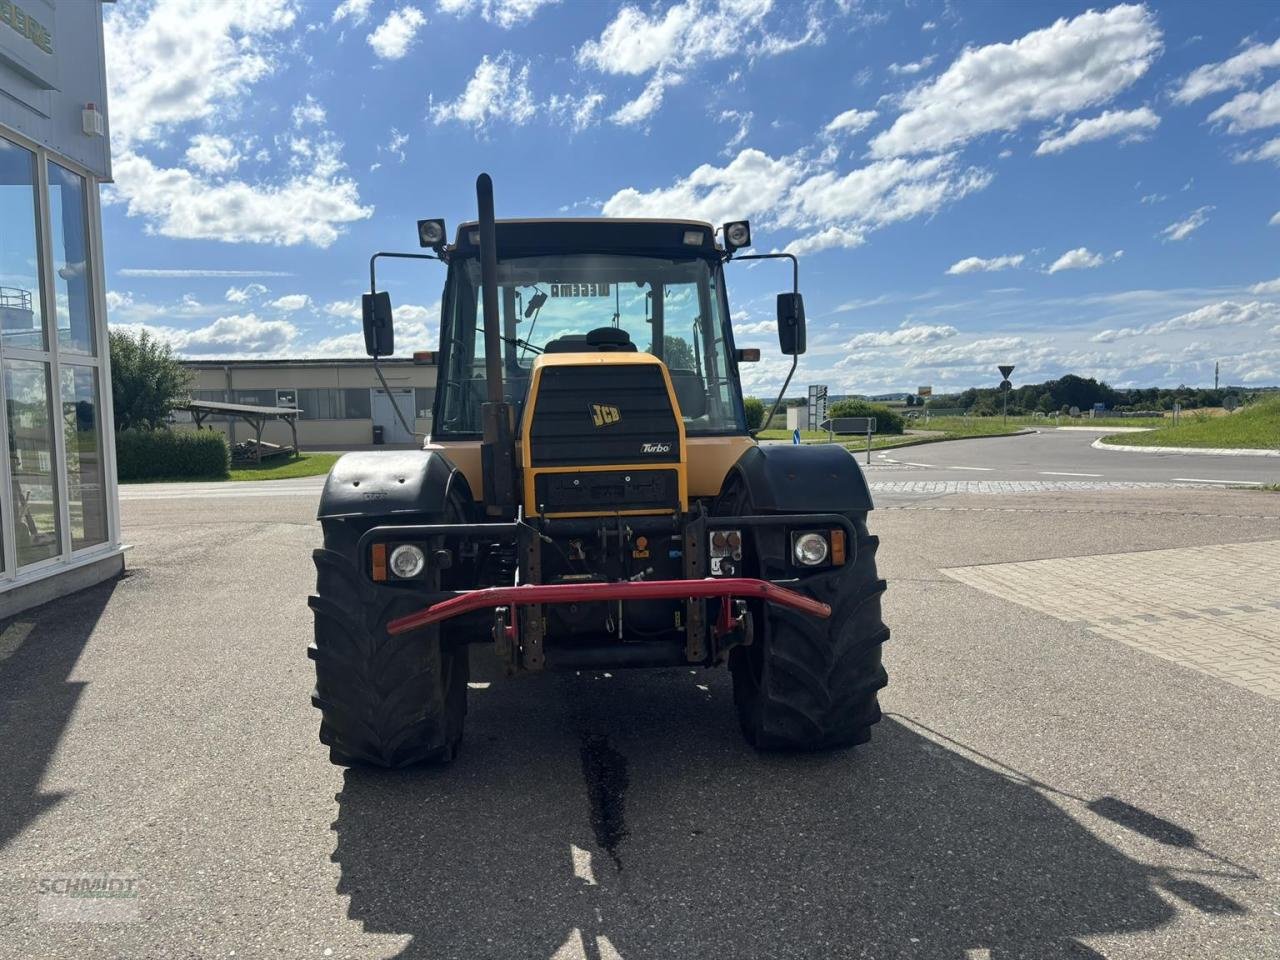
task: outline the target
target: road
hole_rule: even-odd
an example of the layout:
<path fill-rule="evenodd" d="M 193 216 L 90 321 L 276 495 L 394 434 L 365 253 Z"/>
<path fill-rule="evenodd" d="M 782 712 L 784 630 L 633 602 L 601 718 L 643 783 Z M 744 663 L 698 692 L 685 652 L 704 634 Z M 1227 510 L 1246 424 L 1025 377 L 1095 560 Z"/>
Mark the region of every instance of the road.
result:
<path fill-rule="evenodd" d="M 1137 453 L 1096 449 L 1091 444 L 1108 431 L 1050 430 L 1030 434 L 921 445 L 872 453 L 873 464 L 901 468 L 902 476 L 912 479 L 950 481 L 1003 480 L 1049 483 L 1062 482 L 1217 484 L 1255 484 L 1280 482 L 1280 457 L 1240 457 L 1185 454 Z"/>
<path fill-rule="evenodd" d="M 871 519 L 881 544 L 891 680 L 872 742 L 849 753 L 761 757 L 740 741 L 725 671 L 676 670 L 503 679 L 486 648 L 476 647 L 465 750 L 451 769 L 390 773 L 334 769 L 317 743 L 308 659 L 316 483 L 266 490 L 266 484 L 128 488 L 122 510 L 131 550 L 127 577 L 0 626 L 0 928 L 0 957 L 499 958 L 797 957 L 1056 958 L 1277 957 L 1280 953 L 1280 676 L 1274 584 L 1280 577 L 1280 496 L 1254 490 L 1111 488 L 886 497 Z M 39 882 L 87 871 L 135 879 L 134 920 L 111 923 L 44 922 Z M 922 463 L 984 449 L 1015 450 L 1024 439 L 920 448 Z"/>

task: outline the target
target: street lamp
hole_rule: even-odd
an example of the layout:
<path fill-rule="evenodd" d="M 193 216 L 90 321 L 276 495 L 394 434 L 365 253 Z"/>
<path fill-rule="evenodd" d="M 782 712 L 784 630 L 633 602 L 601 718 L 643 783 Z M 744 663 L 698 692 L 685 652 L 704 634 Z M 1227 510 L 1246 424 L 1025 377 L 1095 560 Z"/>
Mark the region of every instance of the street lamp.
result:
<path fill-rule="evenodd" d="M 1009 365 L 999 365 L 998 368 L 1002 376 L 1002 380 L 999 386 L 1002 392 L 1003 398 L 1002 426 L 1007 427 L 1007 405 L 1008 395 L 1012 385 L 1009 378 L 1015 367 L 1011 364 Z"/>

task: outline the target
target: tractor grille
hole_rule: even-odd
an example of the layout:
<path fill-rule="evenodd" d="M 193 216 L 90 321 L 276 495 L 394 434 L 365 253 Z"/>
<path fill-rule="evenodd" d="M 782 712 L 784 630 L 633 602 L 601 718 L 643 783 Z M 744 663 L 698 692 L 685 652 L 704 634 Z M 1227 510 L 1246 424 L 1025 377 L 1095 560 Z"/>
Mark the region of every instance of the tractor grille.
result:
<path fill-rule="evenodd" d="M 541 473 L 534 480 L 538 513 L 582 512 L 587 513 L 632 510 L 678 511 L 681 504 L 677 470 L 600 471 L 573 473 Z"/>
<path fill-rule="evenodd" d="M 532 466 L 594 466 L 624 464 L 678 463 L 681 457 L 679 429 L 659 364 L 559 366 L 542 369 L 530 430 Z"/>

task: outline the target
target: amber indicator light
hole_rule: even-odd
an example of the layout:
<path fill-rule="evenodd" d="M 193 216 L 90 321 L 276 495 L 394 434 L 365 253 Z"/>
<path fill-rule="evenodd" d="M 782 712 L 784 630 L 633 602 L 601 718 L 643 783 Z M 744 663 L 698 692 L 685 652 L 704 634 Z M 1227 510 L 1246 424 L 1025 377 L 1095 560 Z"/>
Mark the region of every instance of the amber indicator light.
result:
<path fill-rule="evenodd" d="M 387 570 L 387 547 L 385 543 L 377 543 L 372 546 L 371 555 L 372 579 L 376 581 L 385 581 L 388 579 Z"/>
<path fill-rule="evenodd" d="M 831 558 L 833 565 L 843 565 L 846 560 L 846 548 L 845 533 L 842 529 L 836 529 L 831 531 L 830 535 L 831 553 Z"/>

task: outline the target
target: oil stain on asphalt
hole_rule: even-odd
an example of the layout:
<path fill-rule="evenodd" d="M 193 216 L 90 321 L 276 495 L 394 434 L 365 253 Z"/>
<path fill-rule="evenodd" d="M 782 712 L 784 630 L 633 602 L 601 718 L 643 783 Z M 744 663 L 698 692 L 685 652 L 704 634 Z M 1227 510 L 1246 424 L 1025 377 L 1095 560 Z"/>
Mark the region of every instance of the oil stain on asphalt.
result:
<path fill-rule="evenodd" d="M 628 782 L 626 757 L 610 746 L 607 736 L 596 734 L 584 734 L 581 746 L 581 761 L 590 809 L 590 820 L 596 841 L 610 856 L 618 870 L 623 869 L 618 848 L 627 833 L 625 818 L 625 794 Z"/>

